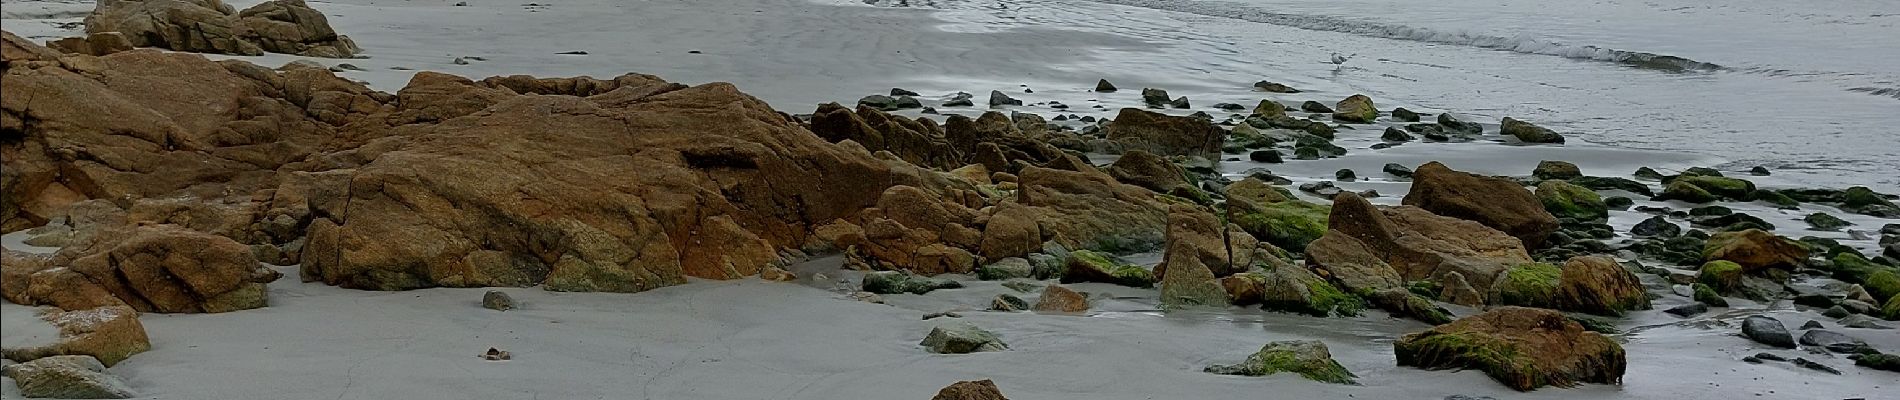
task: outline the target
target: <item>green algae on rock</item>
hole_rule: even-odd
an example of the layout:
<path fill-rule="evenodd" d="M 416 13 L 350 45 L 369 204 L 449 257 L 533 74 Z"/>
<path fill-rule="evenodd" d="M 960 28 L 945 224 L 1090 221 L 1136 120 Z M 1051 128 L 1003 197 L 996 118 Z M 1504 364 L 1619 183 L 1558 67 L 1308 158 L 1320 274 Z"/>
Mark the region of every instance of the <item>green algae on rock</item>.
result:
<path fill-rule="evenodd" d="M 1398 364 L 1430 370 L 1459 369 L 1478 369 L 1507 386 L 1520 391 L 1529 391 L 1546 386 L 1568 387 L 1583 383 L 1619 384 L 1627 366 L 1624 350 L 1615 342 L 1600 334 L 1586 330 L 1579 324 L 1556 311 L 1518 307 L 1499 307 L 1485 313 L 1465 318 L 1421 332 L 1406 335 L 1394 344 Z"/>
<path fill-rule="evenodd" d="M 1206 367 L 1205 372 L 1225 375 L 1264 376 L 1282 372 L 1295 373 L 1312 380 L 1329 383 L 1346 384 L 1355 384 L 1356 375 L 1347 370 L 1332 358 L 1326 345 L 1320 341 L 1296 340 L 1268 343 L 1241 363 L 1229 365 L 1217 365 Z"/>
<path fill-rule="evenodd" d="M 1155 282 L 1154 273 L 1142 267 L 1120 261 L 1109 255 L 1099 252 L 1087 250 L 1078 250 L 1071 253 L 1064 273 L 1061 278 L 1061 283 L 1093 282 L 1108 283 L 1133 287 L 1152 287 Z"/>
<path fill-rule="evenodd" d="M 1569 218 L 1586 221 L 1607 218 L 1608 214 L 1608 207 L 1601 196 L 1587 188 L 1559 180 L 1546 180 L 1537 185 L 1534 194 L 1542 203 L 1547 211 L 1559 218 Z"/>

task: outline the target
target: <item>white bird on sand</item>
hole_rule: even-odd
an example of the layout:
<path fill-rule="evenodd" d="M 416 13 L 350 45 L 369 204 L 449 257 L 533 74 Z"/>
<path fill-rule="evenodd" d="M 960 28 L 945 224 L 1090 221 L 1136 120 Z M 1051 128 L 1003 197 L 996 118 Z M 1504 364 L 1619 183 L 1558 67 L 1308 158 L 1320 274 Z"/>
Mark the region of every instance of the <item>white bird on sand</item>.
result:
<path fill-rule="evenodd" d="M 1349 60 L 1352 56 L 1356 56 L 1356 54 L 1346 56 L 1342 56 L 1336 53 L 1332 53 L 1331 58 L 1331 63 L 1335 65 L 1342 65 Z"/>

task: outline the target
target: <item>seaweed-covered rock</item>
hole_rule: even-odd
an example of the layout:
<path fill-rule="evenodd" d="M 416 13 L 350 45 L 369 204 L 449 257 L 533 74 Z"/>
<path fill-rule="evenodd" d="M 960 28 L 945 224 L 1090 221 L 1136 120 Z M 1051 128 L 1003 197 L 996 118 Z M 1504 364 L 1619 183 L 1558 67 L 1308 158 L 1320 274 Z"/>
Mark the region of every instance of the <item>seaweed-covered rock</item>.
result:
<path fill-rule="evenodd" d="M 1497 279 L 1493 287 L 1494 296 L 1501 304 L 1537 307 L 1604 315 L 1618 316 L 1628 311 L 1650 309 L 1649 300 L 1640 281 L 1630 272 L 1608 257 L 1584 256 L 1569 259 L 1562 267 L 1541 263 L 1529 263 L 1516 266 L 1508 270 Z"/>
<path fill-rule="evenodd" d="M 1254 237 L 1289 251 L 1303 251 L 1307 244 L 1325 234 L 1330 207 L 1301 200 L 1283 189 L 1271 186 L 1256 178 L 1248 177 L 1225 187 L 1227 219 Z"/>
<path fill-rule="evenodd" d="M 1847 283 L 1860 284 L 1877 298 L 1885 298 L 1880 294 L 1894 290 L 1899 285 L 1892 282 L 1892 277 L 1900 274 L 1900 267 L 1878 264 L 1868 260 L 1852 250 L 1836 253 L 1830 260 L 1833 270 L 1832 277 Z"/>
<path fill-rule="evenodd" d="M 863 291 L 879 294 L 894 294 L 901 293 L 922 294 L 941 289 L 959 288 L 964 287 L 962 283 L 947 279 L 923 277 L 905 272 L 895 271 L 878 271 L 865 274 L 863 278 L 861 287 Z"/>
<path fill-rule="evenodd" d="M 1415 140 L 1415 138 L 1404 130 L 1394 127 L 1388 127 L 1381 133 L 1381 140 L 1388 142 L 1407 142 Z"/>
<path fill-rule="evenodd" d="M 1837 230 L 1854 224 L 1826 213 L 1814 213 L 1802 218 L 1808 224 L 1812 230 L 1829 231 Z"/>
<path fill-rule="evenodd" d="M 1847 189 L 1841 193 L 1842 210 L 1855 213 L 1886 218 L 1900 218 L 1900 207 L 1883 195 L 1863 186 L 1857 186 Z"/>
<path fill-rule="evenodd" d="M 1152 287 L 1155 282 L 1154 274 L 1147 269 L 1120 260 L 1104 253 L 1086 250 L 1078 250 L 1071 253 L 1066 263 L 1066 267 L 1060 281 L 1064 283 L 1091 282 L 1108 283 L 1133 287 Z"/>
<path fill-rule="evenodd" d="M 1323 382 L 1342 384 L 1354 384 L 1356 376 L 1332 359 L 1329 350 L 1325 344 L 1319 341 L 1297 340 L 1273 342 L 1267 344 L 1240 364 L 1208 366 L 1204 371 L 1217 374 L 1251 376 L 1264 376 L 1282 372 L 1295 373 L 1312 380 Z"/>
<path fill-rule="evenodd" d="M 1254 115 L 1264 119 L 1270 119 L 1286 116 L 1286 107 L 1282 104 L 1276 101 L 1269 99 L 1264 99 L 1253 110 Z"/>
<path fill-rule="evenodd" d="M 1398 364 L 1431 370 L 1452 369 L 1478 369 L 1509 387 L 1523 392 L 1546 386 L 1568 387 L 1581 383 L 1615 384 L 1620 382 L 1627 365 L 1624 351 L 1617 343 L 1597 333 L 1585 330 L 1582 325 L 1555 311 L 1517 307 L 1499 307 L 1485 313 L 1465 318 L 1421 332 L 1406 335 L 1394 344 Z"/>
<path fill-rule="evenodd" d="M 1741 201 L 1750 199 L 1756 188 L 1752 182 L 1742 179 L 1703 175 L 1685 175 L 1670 181 L 1672 185 L 1679 182 L 1686 183 L 1723 199 Z"/>
<path fill-rule="evenodd" d="M 1334 112 L 1334 110 L 1317 101 L 1309 101 L 1301 102 L 1300 110 L 1311 113 L 1325 114 Z"/>
<path fill-rule="evenodd" d="M 1029 304 L 1021 298 L 1010 294 L 999 294 L 993 298 L 989 310 L 992 311 L 1002 311 L 1007 312 L 1022 311 L 1030 309 Z"/>
<path fill-rule="evenodd" d="M 1653 192 L 1648 185 L 1632 180 L 1624 178 L 1609 177 L 1581 176 L 1567 179 L 1569 183 L 1595 190 L 1621 190 L 1645 196 L 1654 196 Z"/>
<path fill-rule="evenodd" d="M 1900 295 L 1896 295 L 1889 299 L 1881 308 L 1881 313 L 1886 320 L 1900 320 Z"/>
<path fill-rule="evenodd" d="M 1675 181 L 1664 184 L 1664 189 L 1662 193 L 1652 199 L 1658 201 L 1674 200 L 1692 203 L 1707 203 L 1719 200 L 1721 198 L 1702 188 L 1690 183 L 1682 181 Z"/>
<path fill-rule="evenodd" d="M 1560 144 L 1565 142 L 1565 137 L 1549 129 L 1526 122 L 1507 117 L 1502 120 L 1501 127 L 1501 134 L 1512 136 L 1526 143 L 1551 143 Z"/>
<path fill-rule="evenodd" d="M 133 398 L 135 394 L 126 383 L 106 371 L 106 367 L 93 357 L 81 355 L 47 357 L 18 364 L 7 365 L 4 369 L 4 375 L 14 379 L 18 384 L 21 395 L 30 398 L 76 399 L 122 399 Z"/>
<path fill-rule="evenodd" d="M 1526 248 L 1540 248 L 1547 236 L 1558 229 L 1557 218 L 1544 209 L 1541 201 L 1518 183 L 1507 179 L 1482 176 L 1453 170 L 1441 163 L 1431 162 L 1416 168 L 1410 192 L 1403 198 L 1403 204 L 1419 207 L 1438 215 L 1475 221 L 1507 233 L 1521 240 Z"/>
<path fill-rule="evenodd" d="M 1007 257 L 978 269 L 978 278 L 984 280 L 1004 280 L 1020 278 L 1031 278 L 1034 274 L 1034 267 L 1029 260 L 1018 257 Z"/>
<path fill-rule="evenodd" d="M 1344 99 L 1337 103 L 1332 116 L 1335 120 L 1358 123 L 1370 123 L 1378 117 L 1378 111 L 1370 98 L 1362 94 L 1355 94 Z"/>
<path fill-rule="evenodd" d="M 943 354 L 964 354 L 976 352 L 997 351 L 1008 350 L 1008 346 L 999 339 L 996 335 L 973 324 L 965 322 L 935 326 L 920 344 L 932 353 Z"/>
<path fill-rule="evenodd" d="M 1691 285 L 1693 298 L 1697 302 L 1712 307 L 1729 307 L 1725 298 L 1706 283 L 1698 282 Z"/>
<path fill-rule="evenodd" d="M 1586 221 L 1608 218 L 1608 208 L 1600 195 L 1590 189 L 1558 180 L 1547 180 L 1538 184 L 1533 194 L 1543 203 L 1545 209 L 1558 218 L 1569 218 Z"/>
<path fill-rule="evenodd" d="M 1793 241 L 1759 229 L 1748 229 L 1737 232 L 1724 232 L 1715 234 L 1707 241 L 1702 254 L 1705 260 L 1724 260 L 1731 261 L 1741 266 L 1745 272 L 1753 273 L 1770 268 L 1791 269 L 1804 263 L 1808 256 L 1808 252 L 1805 247 Z"/>
<path fill-rule="evenodd" d="M 516 308 L 516 303 L 507 293 L 500 291 L 494 291 L 492 290 L 485 293 L 480 304 L 483 308 L 500 311 L 509 311 Z"/>
<path fill-rule="evenodd" d="M 1222 286 L 1227 289 L 1234 304 L 1260 304 L 1265 310 L 1304 314 L 1317 317 L 1336 316 L 1346 317 L 1359 315 L 1364 308 L 1364 301 L 1340 289 L 1321 277 L 1304 268 L 1289 265 L 1228 276 L 1221 279 Z"/>
<path fill-rule="evenodd" d="M 1744 274 L 1744 270 L 1742 266 L 1734 262 L 1722 260 L 1715 260 L 1702 265 L 1696 276 L 1696 281 L 1700 284 L 1708 286 L 1717 293 L 1738 293 L 1742 288 L 1742 281 Z"/>
<path fill-rule="evenodd" d="M 1900 355 L 1883 353 L 1881 354 L 1863 354 L 1849 357 L 1855 361 L 1855 365 L 1878 370 L 1883 370 L 1893 372 L 1900 372 Z"/>

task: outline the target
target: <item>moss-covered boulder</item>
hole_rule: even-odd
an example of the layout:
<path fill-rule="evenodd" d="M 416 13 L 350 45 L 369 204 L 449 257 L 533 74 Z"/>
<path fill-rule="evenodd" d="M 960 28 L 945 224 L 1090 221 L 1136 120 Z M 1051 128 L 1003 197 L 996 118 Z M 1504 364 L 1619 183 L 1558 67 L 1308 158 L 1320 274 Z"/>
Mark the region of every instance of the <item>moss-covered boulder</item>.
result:
<path fill-rule="evenodd" d="M 1586 330 L 1577 322 L 1556 311 L 1518 307 L 1499 307 L 1485 313 L 1465 318 L 1421 332 L 1406 335 L 1394 344 L 1398 364 L 1430 370 L 1450 370 L 1473 369 L 1480 370 L 1507 386 L 1520 391 L 1527 391 L 1546 386 L 1568 387 L 1583 383 L 1619 384 L 1627 366 L 1625 352 L 1617 343 L 1600 334 Z"/>
<path fill-rule="evenodd" d="M 1802 218 L 1808 224 L 1812 230 L 1829 231 L 1834 231 L 1854 224 L 1826 213 L 1814 213 Z"/>
<path fill-rule="evenodd" d="M 1275 187 L 1252 176 L 1227 186 L 1225 190 L 1228 220 L 1252 236 L 1281 248 L 1296 252 L 1303 251 L 1308 244 L 1326 233 L 1330 206 L 1305 201 L 1297 198 L 1283 188 Z"/>
<path fill-rule="evenodd" d="M 1532 176 L 1540 180 L 1549 180 L 1553 179 L 1562 180 L 1568 180 L 1583 177 L 1579 167 L 1573 163 L 1561 161 L 1544 160 L 1539 163 L 1532 172 Z"/>
<path fill-rule="evenodd" d="M 1704 285 L 1712 289 L 1717 293 L 1736 293 L 1741 289 L 1744 270 L 1742 266 L 1734 262 L 1721 260 L 1716 260 L 1704 264 L 1697 273 L 1696 280 L 1699 285 Z"/>
<path fill-rule="evenodd" d="M 1602 315 L 1619 316 L 1628 311 L 1650 309 L 1649 301 L 1641 283 L 1634 275 L 1608 257 L 1582 256 L 1568 259 L 1562 267 L 1544 263 L 1525 263 L 1507 270 L 1494 283 L 1493 296 L 1499 304 L 1537 307 Z"/>
<path fill-rule="evenodd" d="M 1343 384 L 1355 384 L 1355 375 L 1333 360 L 1326 345 L 1320 341 L 1296 340 L 1269 343 L 1240 363 L 1231 365 L 1216 365 L 1205 368 L 1206 372 L 1225 375 L 1262 376 L 1283 372 L 1294 373 L 1315 381 Z"/>
<path fill-rule="evenodd" d="M 1061 283 L 1095 282 L 1108 283 L 1133 287 L 1153 287 L 1155 279 L 1151 271 L 1142 267 L 1125 262 L 1108 254 L 1085 250 L 1071 252 L 1061 279 Z"/>
<path fill-rule="evenodd" d="M 1720 197 L 1708 191 L 1687 182 L 1676 181 L 1665 184 L 1663 192 L 1651 200 L 1659 201 L 1676 200 L 1691 203 L 1707 203 L 1720 200 Z"/>
<path fill-rule="evenodd" d="M 1558 218 L 1569 218 L 1586 221 L 1607 218 L 1608 207 L 1600 195 L 1587 188 L 1558 180 L 1547 180 L 1538 184 L 1533 194 L 1543 203 L 1546 210 Z"/>
<path fill-rule="evenodd" d="M 930 353 L 945 354 L 964 354 L 976 352 L 999 351 L 1009 350 L 1008 346 L 994 334 L 973 324 L 965 322 L 942 325 L 933 328 L 921 343 Z"/>
<path fill-rule="evenodd" d="M 1804 263 L 1808 256 L 1807 248 L 1796 242 L 1759 229 L 1747 229 L 1742 231 L 1716 233 L 1706 242 L 1702 255 L 1705 260 L 1724 260 L 1731 261 L 1741 266 L 1745 272 L 1752 273 L 1771 268 L 1791 269 Z"/>
<path fill-rule="evenodd" d="M 1833 270 L 1832 277 L 1847 283 L 1860 284 L 1877 298 L 1884 298 L 1880 291 L 1895 290 L 1890 285 L 1897 285 L 1890 280 L 1896 275 L 1900 275 L 1900 268 L 1873 263 L 1854 251 L 1837 252 L 1831 259 Z M 1876 288 L 1876 285 L 1888 287 Z"/>
<path fill-rule="evenodd" d="M 1725 298 L 1710 286 L 1704 283 L 1698 282 L 1692 285 L 1693 295 L 1693 299 L 1698 302 L 1711 307 L 1729 307 Z"/>
<path fill-rule="evenodd" d="M 1751 198 L 1751 194 L 1757 190 L 1752 182 L 1746 180 L 1716 176 L 1696 175 L 1698 176 L 1680 176 L 1670 183 L 1682 182 L 1692 185 L 1716 196 L 1730 200 L 1747 200 Z"/>
<path fill-rule="evenodd" d="M 1841 194 L 1843 210 L 1860 214 L 1889 218 L 1900 218 L 1900 208 L 1884 196 L 1866 187 L 1857 186 L 1848 189 Z"/>
<path fill-rule="evenodd" d="M 1893 297 L 1900 294 L 1900 274 L 1891 269 L 1884 269 L 1877 271 L 1870 275 L 1866 282 L 1862 284 L 1864 289 L 1872 296 L 1876 299 Z"/>
<path fill-rule="evenodd" d="M 1276 101 L 1270 99 L 1260 100 L 1260 102 L 1253 110 L 1254 115 L 1264 119 L 1269 119 L 1279 117 L 1285 117 L 1287 107 Z"/>
<path fill-rule="evenodd" d="M 1260 304 L 1265 310 L 1303 314 L 1318 317 L 1336 316 L 1347 317 L 1359 315 L 1364 308 L 1364 302 L 1358 297 L 1348 293 L 1303 267 L 1287 265 L 1229 276 L 1221 279 L 1222 286 L 1226 288 L 1233 303 L 1237 305 Z"/>
<path fill-rule="evenodd" d="M 1900 320 L 1900 295 L 1896 295 L 1889 299 L 1882 308 L 1882 313 L 1884 314 L 1884 318 L 1890 320 Z"/>
<path fill-rule="evenodd" d="M 1378 117 L 1378 111 L 1370 98 L 1362 94 L 1355 94 L 1338 102 L 1332 115 L 1335 120 L 1356 123 L 1370 123 Z"/>

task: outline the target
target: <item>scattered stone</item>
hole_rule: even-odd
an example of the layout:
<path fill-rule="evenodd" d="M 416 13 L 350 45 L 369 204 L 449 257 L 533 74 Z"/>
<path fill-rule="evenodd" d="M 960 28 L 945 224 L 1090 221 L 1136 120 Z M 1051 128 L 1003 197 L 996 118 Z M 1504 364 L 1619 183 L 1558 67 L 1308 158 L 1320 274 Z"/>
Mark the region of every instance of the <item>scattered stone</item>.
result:
<path fill-rule="evenodd" d="M 1415 138 L 1401 129 L 1394 127 L 1388 127 L 1382 132 L 1381 140 L 1388 142 L 1406 142 L 1415 140 Z"/>
<path fill-rule="evenodd" d="M 1745 273 L 1753 273 L 1770 268 L 1792 269 L 1805 263 L 1808 256 L 1807 250 L 1796 242 L 1759 229 L 1748 229 L 1740 232 L 1721 232 L 1710 237 L 1703 251 L 1703 258 L 1707 260 L 1728 260 L 1740 265 Z"/>
<path fill-rule="evenodd" d="M 1391 114 L 1394 119 L 1401 122 L 1416 122 L 1420 121 L 1420 114 L 1405 108 L 1401 107 L 1393 110 Z"/>
<path fill-rule="evenodd" d="M 1105 79 L 1100 79 L 1096 85 L 1094 91 L 1097 92 L 1107 93 L 1114 92 L 1118 90 L 1114 85 Z"/>
<path fill-rule="evenodd" d="M 1264 376 L 1282 372 L 1296 373 L 1308 379 L 1322 382 L 1342 384 L 1356 384 L 1355 380 L 1356 376 L 1332 359 L 1329 350 L 1325 344 L 1319 341 L 1304 340 L 1270 342 L 1241 363 L 1230 365 L 1216 365 L 1205 368 L 1205 372 L 1225 375 Z"/>
<path fill-rule="evenodd" d="M 977 352 L 998 351 L 1008 350 L 1008 346 L 1001 341 L 996 335 L 973 324 L 964 322 L 935 326 L 920 344 L 932 353 L 943 354 L 965 354 Z"/>
<path fill-rule="evenodd" d="M 1286 107 L 1280 103 L 1270 99 L 1260 101 L 1253 111 L 1254 115 L 1266 121 L 1278 118 L 1282 118 L 1286 117 Z"/>
<path fill-rule="evenodd" d="M 1397 163 L 1388 163 L 1383 166 L 1382 171 L 1390 175 L 1401 178 L 1411 178 L 1413 175 L 1413 171 L 1409 168 Z"/>
<path fill-rule="evenodd" d="M 1303 111 L 1313 113 L 1326 114 L 1333 113 L 1334 110 L 1317 101 L 1309 101 L 1302 102 L 1300 109 Z"/>
<path fill-rule="evenodd" d="M 19 388 L 19 394 L 29 398 L 82 399 L 125 399 L 137 396 L 127 384 L 106 370 L 106 366 L 91 356 L 79 355 L 63 355 L 42 358 L 21 363 L 6 365 L 3 370 L 5 376 L 13 379 Z"/>
<path fill-rule="evenodd" d="M 1462 121 L 1453 116 L 1449 113 L 1439 113 L 1436 123 L 1449 133 L 1454 133 L 1462 135 L 1476 135 L 1481 134 L 1483 130 L 1482 126 L 1476 123 Z"/>
<path fill-rule="evenodd" d="M 1724 297 L 1710 286 L 1704 283 L 1698 282 L 1692 285 L 1692 298 L 1699 303 L 1712 307 L 1728 307 L 1729 305 Z"/>
<path fill-rule="evenodd" d="M 1691 303 L 1671 308 L 1664 311 L 1666 313 L 1680 317 L 1686 318 L 1705 313 L 1709 310 L 1709 306 L 1703 303 Z"/>
<path fill-rule="evenodd" d="M 1340 121 L 1358 123 L 1370 123 L 1378 117 L 1378 111 L 1370 98 L 1361 94 L 1356 94 L 1340 101 L 1336 105 L 1336 111 L 1332 113 L 1333 118 Z"/>
<path fill-rule="evenodd" d="M 1172 100 L 1166 91 L 1162 89 L 1148 88 L 1144 88 L 1141 92 L 1144 104 L 1152 108 L 1161 108 Z"/>
<path fill-rule="evenodd" d="M 1078 313 L 1086 311 L 1091 307 L 1087 298 L 1084 294 L 1056 285 L 1049 285 L 1044 288 L 1037 303 L 1033 306 L 1033 310 L 1043 312 Z"/>
<path fill-rule="evenodd" d="M 1278 150 L 1270 149 L 1265 150 L 1257 150 L 1249 153 L 1249 159 L 1255 162 L 1268 163 L 1283 163 L 1284 161 L 1281 154 Z"/>
<path fill-rule="evenodd" d="M 1187 97 L 1183 96 L 1167 102 L 1170 107 L 1178 109 L 1189 109 L 1191 106 Z M 1211 119 L 1211 116 L 1203 116 L 1203 118 Z"/>
<path fill-rule="evenodd" d="M 1859 314 L 1855 314 L 1841 318 L 1839 322 L 1842 326 L 1850 328 L 1863 329 L 1883 330 L 1894 329 L 1893 327 L 1880 323 L 1878 319 L 1867 315 Z"/>
<path fill-rule="evenodd" d="M 848 297 L 853 300 L 876 304 L 886 304 L 880 295 L 871 292 L 863 291 L 857 291 L 849 294 Z"/>
<path fill-rule="evenodd" d="M 939 318 L 961 318 L 961 315 L 952 311 L 944 311 L 942 312 L 929 313 L 922 316 L 922 320 L 929 320 Z"/>
<path fill-rule="evenodd" d="M 961 381 L 941 389 L 931 400 L 1008 400 L 991 380 L 986 379 L 979 381 Z"/>
<path fill-rule="evenodd" d="M 1840 371 L 1832 367 L 1803 358 L 1796 358 L 1790 361 L 1792 364 L 1806 368 L 1836 375 L 1841 375 Z"/>
<path fill-rule="evenodd" d="M 488 361 L 504 361 L 511 360 L 512 356 L 511 352 L 491 347 L 479 356 Z"/>
<path fill-rule="evenodd" d="M 1561 161 L 1554 161 L 1546 160 L 1539 163 L 1535 168 L 1532 174 L 1536 179 L 1543 180 L 1549 180 L 1553 179 L 1566 180 L 1583 177 L 1579 167 L 1572 163 Z"/>
<path fill-rule="evenodd" d="M 1794 338 L 1787 328 L 1779 321 L 1770 317 L 1757 315 L 1748 317 L 1743 321 L 1742 332 L 1744 336 L 1756 342 L 1772 346 L 1791 349 L 1797 347 Z"/>
<path fill-rule="evenodd" d="M 1229 111 L 1233 111 L 1235 112 L 1246 109 L 1246 107 L 1238 104 L 1230 103 L 1217 103 L 1213 105 L 1214 108 Z"/>
<path fill-rule="evenodd" d="M 902 96 L 922 96 L 919 93 L 899 88 L 893 88 L 889 91 L 889 95 L 893 97 Z"/>
<path fill-rule="evenodd" d="M 1004 280 L 1022 278 L 1031 278 L 1034 274 L 1034 267 L 1029 260 L 1018 257 L 1007 257 L 978 269 L 978 278 L 984 280 Z"/>
<path fill-rule="evenodd" d="M 1810 226 L 1811 230 L 1826 231 L 1834 231 L 1855 224 L 1825 213 L 1816 213 L 1805 216 L 1803 220 Z"/>
<path fill-rule="evenodd" d="M 1024 105 L 1022 101 L 1009 96 L 999 91 L 993 90 L 990 94 L 988 104 L 991 108 L 995 108 L 1003 106 L 1019 106 Z"/>
<path fill-rule="evenodd" d="M 1012 280 L 1003 283 L 1002 286 L 1023 293 L 1035 292 L 1044 286 L 1030 281 L 1018 280 Z"/>
<path fill-rule="evenodd" d="M 1029 310 L 1029 305 L 1026 301 L 1017 296 L 1006 294 L 999 294 L 993 298 L 989 310 L 994 311 L 998 311 L 1011 312 Z"/>
<path fill-rule="evenodd" d="M 1300 93 L 1301 91 L 1283 84 L 1266 81 L 1255 82 L 1254 87 L 1263 91 L 1274 93 Z"/>
<path fill-rule="evenodd" d="M 941 106 L 948 107 L 969 107 L 974 105 L 973 100 L 973 95 L 965 92 L 960 92 L 953 95 L 950 99 L 945 101 Z"/>
<path fill-rule="evenodd" d="M 1641 237 L 1659 237 L 1666 238 L 1679 236 L 1683 230 L 1680 226 L 1668 221 L 1664 216 L 1653 216 L 1640 222 L 1631 228 L 1630 234 Z"/>
<path fill-rule="evenodd" d="M 508 311 L 516 308 L 516 303 L 509 295 L 504 292 L 492 290 L 486 292 L 483 297 L 481 305 L 484 308 L 501 311 Z"/>
<path fill-rule="evenodd" d="M 960 282 L 944 279 L 921 277 L 906 272 L 894 271 L 876 271 L 865 274 L 861 286 L 862 290 L 878 294 L 895 294 L 900 293 L 923 294 L 940 289 L 960 288 L 964 286 Z"/>
<path fill-rule="evenodd" d="M 1762 166 L 1755 166 L 1749 171 L 1751 175 L 1758 176 L 1768 176 L 1772 173 L 1766 167 Z"/>
<path fill-rule="evenodd" d="M 1797 340 L 1800 345 L 1827 347 L 1842 344 L 1866 344 L 1863 340 L 1836 332 L 1822 329 L 1809 329 Z"/>
<path fill-rule="evenodd" d="M 1597 193 L 1586 188 L 1558 180 L 1547 180 L 1537 184 L 1534 194 L 1542 203 L 1546 211 L 1559 218 L 1567 218 L 1580 221 L 1593 221 L 1606 219 L 1608 215 L 1608 207 Z"/>
<path fill-rule="evenodd" d="M 1890 354 L 1864 354 L 1851 357 L 1855 362 L 1856 365 L 1868 368 L 1893 372 L 1900 372 L 1900 355 Z"/>
<path fill-rule="evenodd" d="M 762 280 L 774 282 L 790 282 L 798 280 L 798 276 L 792 272 L 775 265 L 768 265 L 760 268 L 759 276 Z"/>
<path fill-rule="evenodd" d="M 1624 350 L 1615 342 L 1600 334 L 1585 330 L 1582 325 L 1555 311 L 1520 307 L 1498 307 L 1481 314 L 1465 318 L 1421 332 L 1406 335 L 1394 344 L 1398 364 L 1430 370 L 1457 369 L 1478 369 L 1514 390 L 1528 391 L 1544 386 L 1568 387 L 1581 383 L 1619 383 L 1627 365 Z"/>
<path fill-rule="evenodd" d="M 1515 137 L 1524 143 L 1551 143 L 1560 144 L 1565 142 L 1565 138 L 1561 135 L 1548 129 L 1529 123 L 1507 117 L 1502 120 L 1501 133 Z"/>
<path fill-rule="evenodd" d="M 1357 180 L 1356 174 L 1350 169 L 1341 169 L 1335 172 L 1335 176 L 1338 181 L 1347 182 L 1352 182 Z"/>

